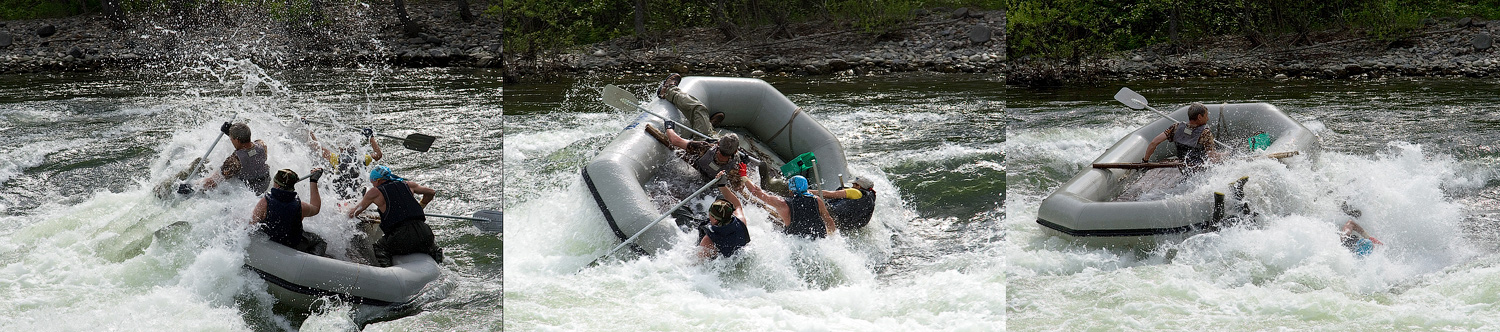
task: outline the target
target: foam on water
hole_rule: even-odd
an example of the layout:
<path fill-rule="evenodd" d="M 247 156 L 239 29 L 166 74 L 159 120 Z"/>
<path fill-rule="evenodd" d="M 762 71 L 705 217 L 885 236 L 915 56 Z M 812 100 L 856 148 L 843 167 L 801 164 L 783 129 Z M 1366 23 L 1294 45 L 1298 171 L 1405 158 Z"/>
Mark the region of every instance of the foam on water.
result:
<path fill-rule="evenodd" d="M 1411 143 L 1395 141 L 1372 155 L 1354 155 L 1327 148 L 1315 157 L 1305 155 L 1291 158 L 1289 166 L 1270 160 L 1233 160 L 1187 180 L 1185 194 L 1202 195 L 1227 190 L 1227 184 L 1247 174 L 1246 197 L 1260 217 L 1256 221 L 1162 245 L 1148 251 L 1086 247 L 1044 233 L 1034 220 L 1042 199 L 1136 125 L 1088 128 L 1042 128 L 1013 131 L 1006 153 L 1013 161 L 1029 163 L 1011 174 L 1028 181 L 1014 181 L 1007 202 L 1005 255 L 1013 284 L 1008 294 L 1011 326 L 1031 330 L 1063 325 L 1071 329 L 1217 330 L 1308 329 L 1351 329 L 1470 328 L 1496 323 L 1494 306 L 1477 304 L 1479 298 L 1494 303 L 1499 278 L 1492 271 L 1498 256 L 1481 251 L 1464 233 L 1466 208 L 1453 200 L 1454 193 L 1473 192 L 1496 178 L 1494 173 Z M 1357 222 L 1382 242 L 1369 257 L 1359 258 L 1340 245 L 1337 231 L 1348 218 L 1339 207 L 1344 203 L 1363 212 Z M 1322 131 L 1321 122 L 1313 120 L 1310 127 Z"/>

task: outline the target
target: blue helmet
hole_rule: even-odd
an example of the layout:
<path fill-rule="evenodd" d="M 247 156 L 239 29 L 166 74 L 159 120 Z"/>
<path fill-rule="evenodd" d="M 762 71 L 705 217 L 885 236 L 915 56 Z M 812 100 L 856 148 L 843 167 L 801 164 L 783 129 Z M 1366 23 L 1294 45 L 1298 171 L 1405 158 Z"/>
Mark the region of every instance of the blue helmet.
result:
<path fill-rule="evenodd" d="M 807 195 L 807 191 L 809 188 L 809 184 L 807 179 L 800 175 L 791 177 L 788 181 L 788 189 L 796 195 Z"/>

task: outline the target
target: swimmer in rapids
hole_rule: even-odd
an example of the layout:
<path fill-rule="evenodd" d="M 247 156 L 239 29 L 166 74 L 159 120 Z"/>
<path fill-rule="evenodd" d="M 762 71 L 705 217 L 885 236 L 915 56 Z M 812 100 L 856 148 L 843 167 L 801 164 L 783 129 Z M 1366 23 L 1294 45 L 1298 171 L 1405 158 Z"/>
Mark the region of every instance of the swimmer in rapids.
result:
<path fill-rule="evenodd" d="M 1359 217 L 1363 214 L 1359 210 L 1350 208 L 1347 203 L 1342 206 L 1345 213 L 1349 215 L 1351 219 L 1345 222 L 1340 232 L 1340 236 L 1341 244 L 1359 257 L 1363 257 L 1372 253 L 1375 245 L 1383 245 L 1383 243 L 1366 232 L 1354 219 Z"/>

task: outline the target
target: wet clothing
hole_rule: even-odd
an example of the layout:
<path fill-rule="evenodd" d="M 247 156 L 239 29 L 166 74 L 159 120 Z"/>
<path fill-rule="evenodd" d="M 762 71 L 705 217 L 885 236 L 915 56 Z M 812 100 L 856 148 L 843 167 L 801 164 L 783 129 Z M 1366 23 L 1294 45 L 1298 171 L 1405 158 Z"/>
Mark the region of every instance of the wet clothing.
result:
<path fill-rule="evenodd" d="M 826 236 L 827 230 L 818 208 L 818 199 L 810 196 L 799 195 L 794 197 L 785 198 L 785 202 L 788 206 L 790 216 L 783 216 L 790 219 L 789 225 L 785 228 L 784 232 L 791 235 L 796 235 L 811 238 L 822 238 Z"/>
<path fill-rule="evenodd" d="M 758 171 L 757 168 L 761 161 L 743 152 L 736 151 L 735 156 L 730 158 L 727 162 L 721 165 L 716 162 L 716 157 L 719 153 L 718 146 L 715 144 L 702 141 L 689 141 L 687 148 L 687 161 L 705 178 L 713 178 L 720 170 L 732 170 L 736 168 L 738 163 L 746 163 L 751 173 Z"/>
<path fill-rule="evenodd" d="M 1367 238 L 1360 237 L 1353 234 L 1344 234 L 1341 238 L 1341 244 L 1359 257 L 1365 256 L 1373 252 L 1373 242 Z"/>
<path fill-rule="evenodd" d="M 260 229 L 267 234 L 272 241 L 293 248 L 298 248 L 302 241 L 303 223 L 302 204 L 296 192 L 284 190 L 277 188 L 271 188 L 268 194 L 263 198 L 266 203 L 265 218 L 259 221 Z"/>
<path fill-rule="evenodd" d="M 1197 127 L 1188 127 L 1183 123 L 1178 123 L 1168 128 L 1165 133 L 1176 148 L 1176 156 L 1188 166 L 1200 166 L 1207 160 L 1207 153 L 1214 151 L 1213 135 L 1208 129 L 1208 124 Z M 1186 130 L 1178 130 L 1184 128 Z"/>
<path fill-rule="evenodd" d="M 706 135 L 718 136 L 710 121 L 710 111 L 698 99 L 676 87 L 673 87 L 664 92 L 665 99 L 673 104 L 688 120 L 688 126 L 694 130 Z"/>
<path fill-rule="evenodd" d="M 270 175 L 269 168 L 266 162 L 266 147 L 262 141 L 256 140 L 250 148 L 234 151 L 225 161 L 221 167 L 221 175 L 226 179 L 236 179 L 242 181 L 256 194 L 265 194 L 270 184 Z"/>
<path fill-rule="evenodd" d="M 363 192 L 363 185 L 366 181 L 363 176 L 364 172 L 363 167 L 360 166 L 355 159 L 349 159 L 356 154 L 347 152 L 341 155 L 338 153 L 330 153 L 330 164 L 335 170 L 336 177 L 332 181 L 335 191 L 341 200 L 346 200 L 359 198 Z M 339 162 L 341 158 L 345 162 Z"/>
<path fill-rule="evenodd" d="M 844 188 L 847 199 L 832 199 L 827 202 L 830 215 L 834 218 L 837 227 L 841 230 L 848 230 L 861 228 L 867 225 L 872 217 L 876 199 L 876 193 L 873 189 L 851 188 Z"/>
<path fill-rule="evenodd" d="M 743 221 L 736 217 L 731 217 L 728 223 L 716 226 L 711 224 L 704 225 L 701 229 L 701 233 L 712 241 L 721 257 L 731 257 L 741 248 L 747 245 L 750 240 L 747 228 Z"/>
<path fill-rule="evenodd" d="M 389 181 L 377 186 L 385 200 L 385 209 L 380 211 L 381 220 L 380 227 L 385 235 L 375 243 L 377 263 L 384 267 L 392 264 L 391 257 L 401 255 L 416 253 L 425 253 L 441 264 L 443 258 L 441 248 L 437 247 L 432 231 L 426 223 L 423 209 L 408 185 L 403 181 Z"/>

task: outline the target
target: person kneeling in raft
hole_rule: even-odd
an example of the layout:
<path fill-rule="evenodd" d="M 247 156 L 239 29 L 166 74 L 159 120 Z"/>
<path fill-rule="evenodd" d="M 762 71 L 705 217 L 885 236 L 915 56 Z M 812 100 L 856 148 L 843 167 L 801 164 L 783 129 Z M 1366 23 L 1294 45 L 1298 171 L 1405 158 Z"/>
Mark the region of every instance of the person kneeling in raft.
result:
<path fill-rule="evenodd" d="M 835 191 L 808 190 L 812 193 L 828 200 L 829 209 L 837 224 L 839 230 L 847 231 L 865 227 L 871 220 L 875 206 L 876 193 L 873 187 L 873 182 L 866 177 L 856 177 L 852 182 L 850 187 L 842 187 Z"/>
<path fill-rule="evenodd" d="M 793 193 L 792 197 L 784 198 L 767 194 L 751 181 L 743 181 L 745 187 L 756 197 L 768 205 L 774 208 L 774 216 L 780 219 L 785 233 L 809 238 L 823 238 L 836 232 L 837 228 L 832 218 L 829 214 L 826 203 L 820 198 L 808 192 L 809 184 L 805 177 L 798 175 L 788 179 L 788 189 Z"/>
<path fill-rule="evenodd" d="M 1342 227 L 1340 234 L 1341 244 L 1359 257 L 1363 257 L 1372 253 L 1375 244 L 1384 245 L 1377 239 L 1368 235 L 1364 229 L 1351 218 Z M 1358 210 L 1349 209 L 1345 211 L 1352 217 L 1357 218 L 1363 214 Z"/>
<path fill-rule="evenodd" d="M 723 197 L 713 202 L 708 211 L 709 213 L 710 223 L 699 228 L 701 235 L 699 257 L 703 260 L 720 257 L 730 257 L 751 241 L 740 211 L 742 206 L 738 198 L 721 182 L 715 186 Z M 722 170 L 718 175 L 722 179 L 729 177 Z"/>
<path fill-rule="evenodd" d="M 251 223 L 268 235 L 269 240 L 303 252 L 322 256 L 326 243 L 315 235 L 304 231 L 303 218 L 317 215 L 321 207 L 318 182 L 323 172 L 323 168 L 316 168 L 310 171 L 310 201 L 304 202 L 299 199 L 295 190 L 295 184 L 301 180 L 295 172 L 289 169 L 282 169 L 274 177 L 274 183 L 267 194 L 260 199 L 252 210 Z"/>
<path fill-rule="evenodd" d="M 440 264 L 443 260 L 442 250 L 435 243 L 435 238 L 430 228 L 425 222 L 425 214 L 423 209 L 435 195 L 435 190 L 401 178 L 393 174 L 387 166 L 379 165 L 371 170 L 369 178 L 373 186 L 347 215 L 354 219 L 372 203 L 376 205 L 381 218 L 380 227 L 385 235 L 375 243 L 376 261 L 382 267 L 392 266 L 391 257 L 404 254 L 419 253 L 427 254 Z M 419 194 L 423 196 L 420 203 L 413 194 Z"/>

